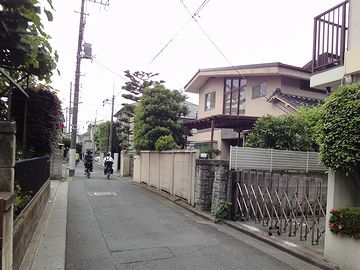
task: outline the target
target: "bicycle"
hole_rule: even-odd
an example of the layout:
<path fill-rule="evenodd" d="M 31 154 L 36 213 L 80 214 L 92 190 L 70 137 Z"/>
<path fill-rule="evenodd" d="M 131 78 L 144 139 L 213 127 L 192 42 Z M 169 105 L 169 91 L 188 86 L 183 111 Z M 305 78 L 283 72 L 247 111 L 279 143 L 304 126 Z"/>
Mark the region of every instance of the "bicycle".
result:
<path fill-rule="evenodd" d="M 90 168 L 86 168 L 85 170 L 85 174 L 87 178 L 90 178 L 91 172 L 90 173 Z"/>

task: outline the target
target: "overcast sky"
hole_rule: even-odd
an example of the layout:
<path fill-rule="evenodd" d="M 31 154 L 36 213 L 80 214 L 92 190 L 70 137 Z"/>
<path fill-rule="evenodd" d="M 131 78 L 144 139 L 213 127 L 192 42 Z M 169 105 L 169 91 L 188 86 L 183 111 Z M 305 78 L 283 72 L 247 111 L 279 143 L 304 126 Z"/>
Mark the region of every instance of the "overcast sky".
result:
<path fill-rule="evenodd" d="M 313 17 L 341 2 L 340 0 L 303 0 L 299 1 L 289 0 L 253 0 L 249 1 L 239 0 L 210 0 L 197 17 L 198 22 L 226 57 L 219 52 L 193 20 L 188 22 L 190 17 L 180 0 L 110 0 L 108 8 L 88 1 L 85 8 L 87 12 L 84 42 L 92 43 L 94 61 L 83 59 L 81 67 L 81 81 L 79 115 L 79 123 L 80 133 L 86 131 L 87 121 L 94 121 L 97 112 L 97 121 L 110 119 L 111 105 L 102 106 L 103 99 L 110 99 L 114 90 L 116 96 L 115 111 L 121 108 L 122 100 L 120 90 L 125 81 L 121 78 L 124 70 L 155 72 L 160 74 L 158 78 L 166 81 L 165 85 L 171 89 L 182 89 L 199 68 L 230 66 L 228 59 L 232 65 L 238 65 L 277 62 L 298 66 L 302 66 L 311 60 L 312 46 Z M 52 36 L 51 45 L 60 54 L 59 67 L 62 76 L 54 76 L 54 87 L 60 90 L 59 94 L 64 109 L 69 106 L 69 93 L 70 83 L 75 78 L 75 64 L 79 24 L 79 15 L 81 0 L 53 0 L 54 10 L 54 21 L 46 24 L 45 30 Z M 205 0 L 182 0 L 191 13 L 196 10 Z M 178 33 L 173 40 L 154 61 L 149 63 L 176 33 Z M 191 94 L 189 101 L 197 103 L 197 95 Z"/>

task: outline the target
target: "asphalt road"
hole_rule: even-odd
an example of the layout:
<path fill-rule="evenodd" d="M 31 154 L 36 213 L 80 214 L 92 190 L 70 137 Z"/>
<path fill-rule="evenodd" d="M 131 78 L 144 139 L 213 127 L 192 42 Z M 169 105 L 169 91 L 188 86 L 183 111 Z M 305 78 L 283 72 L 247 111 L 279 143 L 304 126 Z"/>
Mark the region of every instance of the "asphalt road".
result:
<path fill-rule="evenodd" d="M 66 270 L 81 269 L 87 270 L 118 269 L 157 269 L 161 270 L 182 269 L 206 270 L 221 269 L 313 269 L 317 268 L 289 255 L 222 225 L 216 225 L 195 215 L 165 199 L 149 192 L 138 186 L 115 177 L 107 181 L 100 170 L 96 170 L 89 179 L 84 177 L 80 166 L 78 166 L 76 175 L 69 184 L 67 223 L 66 256 Z M 95 192 L 109 192 L 108 194 Z"/>

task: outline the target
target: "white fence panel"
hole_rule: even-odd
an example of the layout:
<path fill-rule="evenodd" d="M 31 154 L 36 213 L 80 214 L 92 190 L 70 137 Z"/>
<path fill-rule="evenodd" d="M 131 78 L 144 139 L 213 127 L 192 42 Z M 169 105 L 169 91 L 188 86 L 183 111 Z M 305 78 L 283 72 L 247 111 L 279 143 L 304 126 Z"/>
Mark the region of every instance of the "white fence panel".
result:
<path fill-rule="evenodd" d="M 289 151 L 283 150 L 266 149 L 256 148 L 236 147 L 232 146 L 230 148 L 230 163 L 229 161 L 230 170 L 240 170 L 247 169 L 273 171 L 300 171 L 304 172 L 317 171 L 321 172 L 326 171 L 326 167 L 320 163 L 318 153 L 314 152 Z"/>

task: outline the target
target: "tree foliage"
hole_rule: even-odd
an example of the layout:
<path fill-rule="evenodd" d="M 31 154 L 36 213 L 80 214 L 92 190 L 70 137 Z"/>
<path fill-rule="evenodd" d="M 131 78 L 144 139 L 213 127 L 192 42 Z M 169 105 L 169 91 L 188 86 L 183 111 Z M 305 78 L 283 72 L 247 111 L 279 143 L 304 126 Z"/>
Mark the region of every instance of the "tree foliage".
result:
<path fill-rule="evenodd" d="M 360 84 L 349 86 L 342 86 L 329 97 L 322 108 L 322 113 L 318 128 L 319 129 L 320 155 L 321 161 L 327 166 L 334 170 L 348 175 L 355 172 L 360 173 Z"/>
<path fill-rule="evenodd" d="M 151 87 L 157 84 L 164 83 L 163 79 L 159 81 L 152 79 L 160 74 L 156 73 L 140 71 L 136 71 L 132 73 L 128 70 L 124 71 L 125 75 L 128 79 L 128 80 L 122 88 L 124 90 L 128 92 L 127 94 L 123 94 L 122 97 L 133 102 L 132 104 L 123 104 L 123 105 L 127 112 L 128 116 L 133 116 L 135 112 L 135 103 L 139 101 L 142 94 L 145 88 Z"/>
<path fill-rule="evenodd" d="M 56 93 L 51 87 L 42 85 L 34 85 L 26 90 L 30 97 L 27 102 L 27 110 L 26 133 L 26 137 L 27 145 L 25 149 L 22 143 L 25 104 L 26 100 L 24 96 L 19 90 L 13 89 L 12 106 L 12 118 L 17 122 L 17 132 L 16 137 L 18 146 L 20 146 L 25 157 L 32 157 L 50 154 L 58 142 L 59 128 L 62 113 L 61 110 L 61 104 Z"/>
<path fill-rule="evenodd" d="M 163 136 L 158 139 L 155 144 L 155 150 L 158 151 L 173 150 L 180 149 L 180 146 L 177 144 L 176 143 L 174 139 L 171 135 L 165 135 L 167 136 Z"/>
<path fill-rule="evenodd" d="M 182 145 L 183 143 L 184 128 L 182 124 L 179 120 L 180 116 L 188 114 L 187 108 L 183 103 L 185 100 L 185 96 L 178 91 L 173 91 L 166 89 L 164 85 L 160 84 L 155 84 L 154 87 L 145 89 L 135 110 L 134 129 L 134 145 L 137 150 L 154 150 L 156 142 L 161 136 L 172 135 L 177 145 Z"/>
<path fill-rule="evenodd" d="M 110 120 L 106 122 L 102 123 L 97 126 L 94 136 L 94 139 L 97 149 L 103 152 L 107 152 L 108 150 L 109 138 L 110 124 Z M 121 150 L 126 149 L 125 144 L 126 144 L 124 136 L 123 128 L 122 124 L 118 122 L 114 122 L 113 124 L 112 143 L 112 147 L 111 152 L 114 152 L 119 153 Z"/>
<path fill-rule="evenodd" d="M 275 116 L 269 115 L 259 118 L 254 125 L 254 131 L 247 136 L 246 141 L 246 147 L 263 148 L 270 148 L 282 150 L 307 151 L 318 151 L 319 147 L 316 141 L 316 125 L 319 119 L 319 108 L 303 108 L 294 115 L 287 115 Z"/>
<path fill-rule="evenodd" d="M 0 65 L 18 71 L 12 74 L 13 77 L 22 78 L 23 72 L 37 76 L 40 80 L 45 79 L 48 83 L 52 74 L 52 70 L 56 67 L 56 63 L 58 58 L 57 53 L 52 51 L 52 48 L 49 42 L 50 36 L 46 34 L 40 17 L 41 9 L 39 0 L 28 0 L 16 1 L 0 0 L 0 4 L 2 7 L 2 11 L 0 11 Z M 53 18 L 52 12 L 44 7 L 43 11 L 50 22 Z M 49 8 L 53 9 L 51 0 L 47 0 Z"/>

